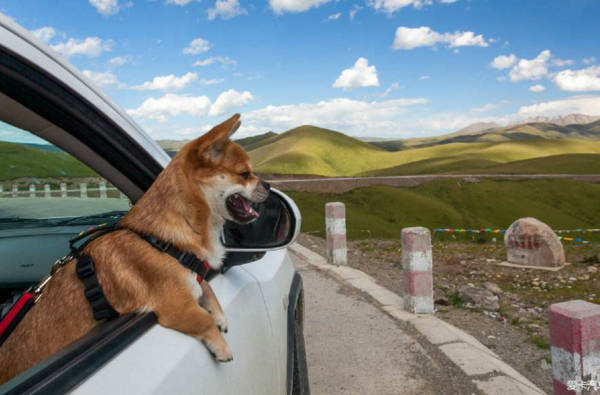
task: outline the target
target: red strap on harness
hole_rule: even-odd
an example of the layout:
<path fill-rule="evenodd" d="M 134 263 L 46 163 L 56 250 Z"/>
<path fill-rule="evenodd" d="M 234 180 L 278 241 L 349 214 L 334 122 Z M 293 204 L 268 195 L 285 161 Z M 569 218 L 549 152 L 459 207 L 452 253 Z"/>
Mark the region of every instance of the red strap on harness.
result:
<path fill-rule="evenodd" d="M 210 269 L 210 267 L 207 261 L 202 261 L 202 262 L 205 267 L 206 271 L 207 274 Z M 201 284 L 203 280 L 203 277 L 199 274 L 197 274 L 196 278 L 198 283 Z"/>
<path fill-rule="evenodd" d="M 13 305 L 0 322 L 0 345 L 3 343 L 24 316 L 27 311 L 34 303 L 34 296 L 31 292 L 26 292 L 19 297 L 19 298 Z"/>

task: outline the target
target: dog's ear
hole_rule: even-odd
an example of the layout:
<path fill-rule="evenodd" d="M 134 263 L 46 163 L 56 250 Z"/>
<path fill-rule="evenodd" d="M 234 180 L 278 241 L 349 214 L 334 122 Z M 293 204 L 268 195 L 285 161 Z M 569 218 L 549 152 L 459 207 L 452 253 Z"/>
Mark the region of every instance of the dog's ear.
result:
<path fill-rule="evenodd" d="M 209 161 L 218 162 L 223 154 L 230 137 L 241 126 L 240 114 L 236 114 L 222 123 L 214 127 L 208 132 L 198 139 L 197 152 L 201 158 Z"/>

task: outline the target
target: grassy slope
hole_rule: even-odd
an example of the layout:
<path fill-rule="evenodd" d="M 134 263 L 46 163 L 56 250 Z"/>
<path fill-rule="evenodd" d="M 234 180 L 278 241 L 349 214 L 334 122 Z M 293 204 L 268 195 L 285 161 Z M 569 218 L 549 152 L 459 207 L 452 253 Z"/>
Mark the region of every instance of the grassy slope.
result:
<path fill-rule="evenodd" d="M 249 151 L 258 148 L 263 145 L 267 144 L 279 134 L 269 131 L 269 132 L 262 134 L 235 140 L 234 141 L 243 147 L 247 151 Z"/>
<path fill-rule="evenodd" d="M 370 237 L 398 239 L 401 228 L 409 226 L 442 227 L 491 227 L 506 228 L 518 217 L 533 216 L 547 223 L 555 229 L 564 228 L 597 227 L 600 223 L 600 185 L 570 180 L 550 180 L 504 181 L 484 180 L 478 183 L 466 183 L 453 180 L 437 180 L 412 188 L 397 188 L 382 186 L 357 189 L 343 194 L 325 194 L 305 192 L 286 192 L 296 201 L 302 213 L 302 231 L 324 236 L 324 203 L 332 201 L 343 201 L 346 205 L 348 239 L 358 239 Z"/>
<path fill-rule="evenodd" d="M 474 143 L 459 143 L 445 144 L 396 152 L 388 152 L 337 132 L 310 126 L 303 126 L 289 131 L 278 136 L 269 143 L 250 152 L 256 171 L 264 173 L 295 174 L 313 174 L 331 176 L 346 176 L 363 174 L 374 175 L 413 174 L 417 173 L 458 171 L 509 162 L 547 156 L 569 154 L 600 154 L 600 142 L 596 141 L 563 139 L 559 140 L 526 140 Z M 412 163 L 410 167 L 397 167 Z"/>
<path fill-rule="evenodd" d="M 84 177 L 97 175 L 93 171 L 72 157 L 70 155 L 45 149 L 39 149 L 13 143 L 0 142 L 0 180 L 6 180 L 21 177 Z"/>

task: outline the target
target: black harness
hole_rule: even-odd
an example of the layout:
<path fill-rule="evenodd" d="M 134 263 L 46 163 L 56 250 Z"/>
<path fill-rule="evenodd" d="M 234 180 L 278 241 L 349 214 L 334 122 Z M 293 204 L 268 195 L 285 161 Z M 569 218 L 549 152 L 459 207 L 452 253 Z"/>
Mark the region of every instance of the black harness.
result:
<path fill-rule="evenodd" d="M 89 303 L 96 320 L 112 319 L 118 317 L 119 313 L 110 305 L 96 275 L 95 265 L 90 255 L 81 253 L 85 246 L 93 240 L 109 232 L 122 229 L 113 223 L 94 226 L 80 233 L 70 240 L 69 244 L 71 252 L 58 260 L 53 264 L 50 274 L 43 279 L 37 286 L 30 288 L 21 294 L 15 296 L 0 306 L 0 347 L 6 339 L 25 315 L 28 310 L 39 300 L 45 287 L 54 274 L 61 270 L 64 265 L 73 259 L 76 259 L 76 274 L 83 284 L 84 288 L 84 294 Z M 197 258 L 193 253 L 181 251 L 170 243 L 162 241 L 152 236 L 146 235 L 138 235 L 144 240 L 160 251 L 170 255 L 182 265 L 195 273 L 198 283 L 202 282 L 210 270 L 208 262 Z"/>

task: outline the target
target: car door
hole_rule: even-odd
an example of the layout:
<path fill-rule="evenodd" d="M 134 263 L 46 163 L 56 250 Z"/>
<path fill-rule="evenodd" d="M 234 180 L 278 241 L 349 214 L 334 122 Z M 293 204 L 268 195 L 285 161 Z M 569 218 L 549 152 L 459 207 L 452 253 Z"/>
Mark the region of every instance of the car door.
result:
<path fill-rule="evenodd" d="M 70 390 L 83 393 L 102 393 L 116 391 L 130 393 L 282 393 L 285 387 L 280 368 L 281 360 L 279 337 L 275 338 L 262 291 L 257 278 L 241 266 L 231 268 L 226 274 L 213 274 L 210 282 L 228 317 L 231 329 L 225 336 L 234 354 L 234 362 L 227 364 L 215 363 L 203 345 L 189 337 L 157 325 L 154 314 L 127 315 L 101 325 L 89 334 L 3 386 L 0 391 L 63 392 Z M 126 114 L 92 86 L 87 79 L 6 18 L 0 15 L 0 120 L 43 139 L 71 155 L 93 170 L 134 202 L 141 196 L 168 161 L 168 157 Z M 229 259 L 273 266 L 281 265 L 285 260 L 281 252 L 274 251 L 263 254 L 252 252 L 238 252 L 230 254 Z M 48 265 L 53 263 L 48 255 Z"/>

